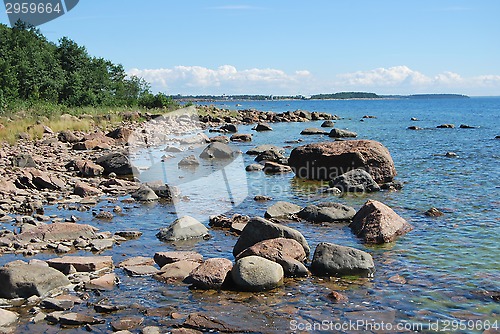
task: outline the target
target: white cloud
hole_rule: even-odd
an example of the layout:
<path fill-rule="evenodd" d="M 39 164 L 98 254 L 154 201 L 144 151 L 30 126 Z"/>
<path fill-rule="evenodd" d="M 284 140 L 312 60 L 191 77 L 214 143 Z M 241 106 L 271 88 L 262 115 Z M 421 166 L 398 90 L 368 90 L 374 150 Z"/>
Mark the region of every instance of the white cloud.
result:
<path fill-rule="evenodd" d="M 500 95 L 500 75 L 483 75 L 471 77 L 463 77 L 457 73 L 445 71 L 434 75 L 427 75 L 406 66 L 398 66 L 340 74 L 329 80 L 322 79 L 314 75 L 309 70 L 297 70 L 291 74 L 279 69 L 266 68 L 262 69 L 256 68 L 240 70 L 231 65 L 224 65 L 214 69 L 198 66 L 178 66 L 171 68 L 149 69 L 131 69 L 128 74 L 141 77 L 151 83 L 154 91 L 162 91 L 171 94 L 263 94 L 286 95 L 325 93 L 344 91 L 368 91 L 380 94 L 448 93 L 456 93 L 472 95 Z"/>
<path fill-rule="evenodd" d="M 303 70 L 297 71 L 293 74 L 289 74 L 284 71 L 276 69 L 260 69 L 256 68 L 243 70 L 239 70 L 235 67 L 230 65 L 224 65 L 214 69 L 197 66 L 179 66 L 169 69 L 133 69 L 129 71 L 129 75 L 135 75 L 141 77 L 150 82 L 154 90 L 165 91 L 174 94 L 283 94 L 298 94 L 298 90 L 303 88 L 303 84 L 311 75 L 310 71 Z"/>

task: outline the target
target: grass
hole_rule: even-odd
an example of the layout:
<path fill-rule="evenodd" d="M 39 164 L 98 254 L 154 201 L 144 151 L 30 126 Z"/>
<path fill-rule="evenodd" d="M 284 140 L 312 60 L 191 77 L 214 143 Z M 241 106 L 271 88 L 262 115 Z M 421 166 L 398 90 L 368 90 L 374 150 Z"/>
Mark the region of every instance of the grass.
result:
<path fill-rule="evenodd" d="M 122 123 L 124 120 L 122 116 L 123 112 L 131 111 L 135 111 L 155 113 L 164 113 L 170 110 L 148 110 L 135 107 L 90 107 L 70 108 L 66 106 L 40 102 L 34 103 L 23 101 L 9 106 L 8 110 L 0 113 L 0 146 L 6 143 L 12 145 L 16 143 L 22 133 L 28 134 L 31 139 L 39 139 L 43 137 L 44 131 L 44 126 L 49 127 L 52 131 L 57 132 L 68 130 L 89 132 L 94 129 L 98 128 L 105 131 Z"/>

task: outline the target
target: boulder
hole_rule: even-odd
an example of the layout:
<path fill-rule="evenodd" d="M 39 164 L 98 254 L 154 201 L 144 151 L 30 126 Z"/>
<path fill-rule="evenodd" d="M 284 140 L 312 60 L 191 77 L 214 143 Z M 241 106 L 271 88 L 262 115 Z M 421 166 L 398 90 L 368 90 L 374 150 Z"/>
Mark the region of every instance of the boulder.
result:
<path fill-rule="evenodd" d="M 230 260 L 222 258 L 211 258 L 213 259 L 208 259 L 194 269 L 184 282 L 189 283 L 195 287 L 201 289 L 220 289 L 226 280 L 227 277 L 233 266 L 232 262 Z"/>
<path fill-rule="evenodd" d="M 311 269 L 312 273 L 318 276 L 344 276 L 359 275 L 368 276 L 372 275 L 375 269 L 373 260 L 371 255 L 363 251 L 349 247 L 342 246 L 324 242 L 322 242 L 316 248 L 311 265 Z"/>
<path fill-rule="evenodd" d="M 455 128 L 455 125 L 453 124 L 443 124 L 436 127 L 439 128 L 448 128 L 452 129 Z"/>
<path fill-rule="evenodd" d="M 223 143 L 219 142 L 213 142 L 208 145 L 203 151 L 200 155 L 200 158 L 205 159 L 232 159 L 235 152 L 231 149 L 231 147 Z"/>
<path fill-rule="evenodd" d="M 317 223 L 325 223 L 340 222 L 349 221 L 353 218 L 356 213 L 355 209 L 351 207 L 338 203 L 321 203 L 317 205 L 310 205 L 301 210 L 297 215 L 298 217 L 310 222 Z"/>
<path fill-rule="evenodd" d="M 351 170 L 361 168 L 368 172 L 378 184 L 386 183 L 392 181 L 396 174 L 396 170 L 391 156 L 388 150 L 379 142 L 368 140 L 353 140 L 349 141 L 341 141 L 317 143 L 305 145 L 294 149 L 291 153 L 289 160 L 289 164 L 297 176 L 301 178 L 316 180 L 330 180 Z"/>
<path fill-rule="evenodd" d="M 131 266 L 148 265 L 152 266 L 156 263 L 155 262 L 153 258 L 147 257 L 137 256 L 139 257 L 133 257 L 126 260 L 120 262 L 117 266 L 117 267 L 122 268 L 122 267 Z"/>
<path fill-rule="evenodd" d="M 73 193 L 83 198 L 85 197 L 96 196 L 102 195 L 102 193 L 99 189 L 88 184 L 80 181 L 78 181 L 75 185 Z"/>
<path fill-rule="evenodd" d="M 302 208 L 300 206 L 290 203 L 282 201 L 281 201 L 274 204 L 267 209 L 265 213 L 265 218 L 285 218 L 289 216 L 290 215 L 295 214 L 301 211 Z"/>
<path fill-rule="evenodd" d="M 114 152 L 103 156 L 97 159 L 96 163 L 103 167 L 107 174 L 111 173 L 115 173 L 117 175 L 132 175 L 138 171 L 131 163 L 129 159 L 125 154 L 118 152 Z"/>
<path fill-rule="evenodd" d="M 329 134 L 329 137 L 334 138 L 353 138 L 357 137 L 357 133 L 351 131 L 340 129 L 335 128 L 331 130 Z"/>
<path fill-rule="evenodd" d="M 64 143 L 71 143 L 73 144 L 78 142 L 82 140 L 82 137 L 77 135 L 73 132 L 69 130 L 67 130 L 60 132 L 58 135 L 58 140 Z"/>
<path fill-rule="evenodd" d="M 145 185 L 152 189 L 157 196 L 168 201 L 175 201 L 180 195 L 180 191 L 177 187 L 173 186 L 169 186 L 169 185 L 160 180 L 156 180 L 158 181 L 146 182 Z"/>
<path fill-rule="evenodd" d="M 282 285 L 284 274 L 282 266 L 277 263 L 258 256 L 250 256 L 239 259 L 236 263 L 231 272 L 231 276 L 235 285 L 239 288 L 246 291 L 264 291 L 276 288 Z"/>
<path fill-rule="evenodd" d="M 252 135 L 250 134 L 233 134 L 230 138 L 231 141 L 240 142 L 248 142 L 252 141 Z"/>
<path fill-rule="evenodd" d="M 233 251 L 233 255 L 236 256 L 243 251 L 261 241 L 276 238 L 287 238 L 296 240 L 301 244 L 307 257 L 309 256 L 310 250 L 308 243 L 302 234 L 296 230 L 281 224 L 273 223 L 265 219 L 258 217 L 254 217 L 247 223 L 235 245 Z"/>
<path fill-rule="evenodd" d="M 64 274 L 57 270 L 52 268 L 38 265 L 32 265 L 21 263 L 18 263 L 0 268 L 0 297 L 9 299 L 16 298 L 28 298 L 34 295 L 38 296 L 42 296 L 54 289 L 61 287 L 67 286 L 71 283 Z"/>
<path fill-rule="evenodd" d="M 375 244 L 380 244 L 394 241 L 398 236 L 403 235 L 412 230 L 412 226 L 390 208 L 383 203 L 373 200 L 369 200 L 365 204 L 354 216 L 350 227 L 355 235 L 363 239 L 364 243 Z"/>
<path fill-rule="evenodd" d="M 290 277 L 294 277 L 307 276 L 308 272 L 307 269 L 302 262 L 306 260 L 306 255 L 302 245 L 295 240 L 283 238 L 276 238 L 262 241 L 248 248 L 236 256 L 237 260 L 241 258 L 254 255 L 259 256 L 280 264 L 283 268 L 285 276 Z"/>
<path fill-rule="evenodd" d="M 225 143 L 225 144 L 229 143 L 230 139 L 226 136 L 221 135 L 219 136 L 210 137 L 210 142 L 218 142 Z"/>
<path fill-rule="evenodd" d="M 203 259 L 203 256 L 197 252 L 191 251 L 173 251 L 169 252 L 159 252 L 155 253 L 154 257 L 154 261 L 158 264 L 158 266 L 162 267 L 168 264 L 177 262 L 185 260 L 202 263 Z"/>
<path fill-rule="evenodd" d="M 12 158 L 12 165 L 13 167 L 26 168 L 36 168 L 37 166 L 32 157 L 30 154 L 20 154 Z"/>
<path fill-rule="evenodd" d="M 266 161 L 264 166 L 263 171 L 268 174 L 282 174 L 291 173 L 292 171 L 291 167 L 286 165 L 281 164 L 276 162 Z"/>
<path fill-rule="evenodd" d="M 245 170 L 248 172 L 261 171 L 264 169 L 264 166 L 260 164 L 251 164 L 247 166 L 246 166 Z"/>
<path fill-rule="evenodd" d="M 329 182 L 329 187 L 335 187 L 344 192 L 373 192 L 380 191 L 380 186 L 375 182 L 370 174 L 364 170 L 359 168 L 347 172 L 343 174 L 338 176 Z"/>
<path fill-rule="evenodd" d="M 115 320 L 110 322 L 111 328 L 112 328 L 114 332 L 127 331 L 130 329 L 134 329 L 140 326 L 141 326 L 144 321 L 144 318 L 140 317 L 132 317 L 128 316 L 130 317 L 126 317 Z"/>
<path fill-rule="evenodd" d="M 321 125 L 321 127 L 333 128 L 335 126 L 335 122 L 334 122 L 330 120 L 328 120 L 324 121 Z"/>
<path fill-rule="evenodd" d="M 188 216 L 184 216 L 180 218 L 175 220 L 169 227 L 161 229 L 159 233 L 158 232 L 156 236 L 162 241 L 171 241 L 184 240 L 194 238 L 202 238 L 208 235 L 208 229 L 200 222 L 194 218 Z"/>
<path fill-rule="evenodd" d="M 266 145 L 261 145 L 253 148 L 247 151 L 246 154 L 251 155 L 258 155 L 263 152 L 268 151 L 274 151 L 281 154 L 284 154 L 285 151 L 284 148 L 273 145 L 265 144 Z"/>
<path fill-rule="evenodd" d="M 473 129 L 477 128 L 475 126 L 471 126 L 466 124 L 462 124 L 458 127 L 461 129 Z"/>
<path fill-rule="evenodd" d="M 97 237 L 96 233 L 97 229 L 92 226 L 84 224 L 66 223 L 54 223 L 50 224 L 47 224 L 34 227 L 23 232 L 16 236 L 16 240 L 26 242 L 35 239 L 43 241 L 57 242 L 60 241 L 71 241 L 79 238 L 90 239 Z"/>
<path fill-rule="evenodd" d="M 67 256 L 63 257 L 46 260 L 50 267 L 54 268 L 64 273 L 67 273 L 70 267 L 74 268 L 77 272 L 90 272 L 97 271 L 103 269 L 113 269 L 114 267 L 113 261 L 111 256 Z"/>
<path fill-rule="evenodd" d="M 125 143 L 127 142 L 134 131 L 131 129 L 124 127 L 119 127 L 106 134 L 106 136 L 116 140 L 119 142 Z"/>
<path fill-rule="evenodd" d="M 281 163 L 286 163 L 287 159 L 286 158 L 282 153 L 275 150 L 269 150 L 259 153 L 255 159 L 256 162 L 260 162 L 267 161 Z"/>
<path fill-rule="evenodd" d="M 18 318 L 19 317 L 17 313 L 7 310 L 1 309 L 0 307 L 0 332 L 4 332 L 1 330 L 5 330 L 8 327 L 13 325 L 17 322 Z"/>
<path fill-rule="evenodd" d="M 81 176 L 86 177 L 94 177 L 99 176 L 104 172 L 104 168 L 101 166 L 94 163 L 90 161 L 80 160 L 75 160 L 65 166 L 68 167 L 72 167 L 77 171 L 79 172 Z"/>
<path fill-rule="evenodd" d="M 179 167 L 196 167 L 200 165 L 200 163 L 194 155 L 190 155 L 180 160 L 178 164 Z"/>
<path fill-rule="evenodd" d="M 226 124 L 220 127 L 220 129 L 221 131 L 230 133 L 234 133 L 238 132 L 237 126 L 233 124 Z"/>
<path fill-rule="evenodd" d="M 151 276 L 158 273 L 159 271 L 157 268 L 151 265 L 131 265 L 127 266 L 122 267 L 128 275 L 131 276 L 135 277 L 140 276 Z"/>
<path fill-rule="evenodd" d="M 303 135 L 324 135 L 329 134 L 329 132 L 321 129 L 315 128 L 307 128 L 303 130 L 302 130 L 300 134 Z"/>
<path fill-rule="evenodd" d="M 136 192 L 131 193 L 131 197 L 137 201 L 142 202 L 149 202 L 154 201 L 159 199 L 158 195 L 149 187 L 145 184 L 141 184 L 141 185 L 138 190 L 134 191 Z"/>
<path fill-rule="evenodd" d="M 85 283 L 85 289 L 100 290 L 112 290 L 115 286 L 116 282 L 117 284 L 118 279 L 115 273 L 107 273 L 107 274 L 91 280 Z"/>
<path fill-rule="evenodd" d="M 168 263 L 161 267 L 159 274 L 155 275 L 156 279 L 167 282 L 174 281 L 181 281 L 187 278 L 191 273 L 196 268 L 202 264 L 196 261 L 186 260 L 181 260 L 173 263 Z"/>
<path fill-rule="evenodd" d="M 265 123 L 259 123 L 255 126 L 254 130 L 259 132 L 266 131 L 271 131 L 273 130 L 271 126 L 269 124 Z"/>
<path fill-rule="evenodd" d="M 69 326 L 75 326 L 94 325 L 106 323 L 104 319 L 95 318 L 89 315 L 77 313 L 71 312 L 73 313 L 69 313 L 63 314 L 58 318 L 58 322 L 62 325 Z"/>

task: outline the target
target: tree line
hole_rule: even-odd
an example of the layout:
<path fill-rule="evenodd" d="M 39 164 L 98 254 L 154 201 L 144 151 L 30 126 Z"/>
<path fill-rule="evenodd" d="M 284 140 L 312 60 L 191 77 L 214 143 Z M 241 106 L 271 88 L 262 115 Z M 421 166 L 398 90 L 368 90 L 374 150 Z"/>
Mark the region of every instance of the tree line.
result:
<path fill-rule="evenodd" d="M 122 65 L 114 63 L 105 59 L 89 55 L 85 47 L 79 45 L 67 37 L 61 38 L 57 44 L 49 41 L 34 27 L 19 21 L 12 29 L 0 23 L 0 111 L 4 110 L 12 103 L 19 101 L 45 102 L 65 105 L 71 107 L 94 106 L 108 106 L 112 107 L 127 106 L 140 106 L 148 108 L 165 108 L 175 104 L 173 99 L 162 93 L 152 94 L 149 83 L 139 77 L 127 75 Z"/>

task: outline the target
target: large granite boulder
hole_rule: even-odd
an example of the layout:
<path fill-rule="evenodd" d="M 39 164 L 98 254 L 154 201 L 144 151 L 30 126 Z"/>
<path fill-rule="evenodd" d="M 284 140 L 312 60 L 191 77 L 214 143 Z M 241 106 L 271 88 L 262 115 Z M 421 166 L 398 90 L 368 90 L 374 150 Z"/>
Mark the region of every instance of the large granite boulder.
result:
<path fill-rule="evenodd" d="M 281 265 L 267 259 L 257 256 L 248 256 L 250 257 L 245 257 L 237 261 L 231 272 L 231 274 L 234 284 L 239 288 L 246 291 L 264 291 L 276 288 L 282 285 L 283 281 L 284 273 Z"/>
<path fill-rule="evenodd" d="M 354 234 L 363 239 L 365 243 L 378 244 L 392 242 L 399 236 L 405 234 L 414 228 L 406 220 L 401 217 L 388 206 L 380 202 L 373 200 L 368 200 L 365 204 L 355 215 L 350 226 Z"/>
<path fill-rule="evenodd" d="M 305 238 L 300 232 L 296 230 L 281 224 L 273 223 L 265 219 L 258 217 L 253 217 L 247 224 L 243 230 L 233 250 L 233 255 L 236 256 L 246 249 L 261 241 L 276 238 L 287 238 L 296 240 L 301 244 L 305 252 L 307 258 L 310 253 L 310 248 Z"/>
<path fill-rule="evenodd" d="M 28 298 L 34 295 L 38 296 L 42 296 L 46 294 L 50 291 L 57 288 L 66 286 L 71 283 L 66 276 L 58 270 L 45 266 L 34 264 L 32 265 L 20 263 L 14 263 L 0 268 L 0 297 L 9 299 L 16 298 Z"/>
<path fill-rule="evenodd" d="M 377 141 L 367 140 L 352 140 L 348 141 L 323 142 L 305 145 L 294 149 L 291 153 L 289 160 L 289 164 L 297 176 L 301 178 L 316 180 L 332 180 L 338 176 L 354 169 L 361 168 L 368 172 L 378 184 L 386 183 L 392 181 L 396 174 L 396 170 L 391 156 L 387 148 Z"/>
<path fill-rule="evenodd" d="M 374 271 L 374 263 L 371 255 L 363 251 L 349 247 L 332 244 L 323 242 L 318 245 L 315 251 L 311 265 L 311 269 L 312 273 L 318 276 L 346 276 L 357 275 L 370 276 Z"/>

